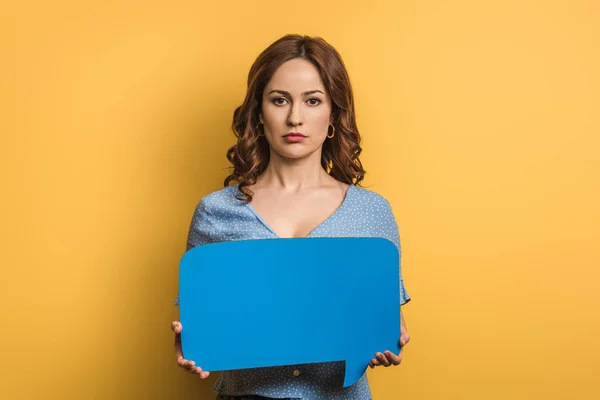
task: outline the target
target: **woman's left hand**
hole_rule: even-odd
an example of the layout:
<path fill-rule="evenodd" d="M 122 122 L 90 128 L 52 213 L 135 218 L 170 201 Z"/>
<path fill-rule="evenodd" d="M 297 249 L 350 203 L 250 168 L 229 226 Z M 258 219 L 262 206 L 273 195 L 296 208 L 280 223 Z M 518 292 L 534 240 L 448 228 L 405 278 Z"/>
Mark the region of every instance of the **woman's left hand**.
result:
<path fill-rule="evenodd" d="M 373 369 L 376 366 L 383 366 L 388 367 L 392 365 L 399 365 L 402 360 L 402 350 L 405 345 L 410 341 L 410 336 L 407 332 L 403 325 L 401 327 L 401 336 L 399 340 L 400 348 L 400 353 L 397 355 L 388 350 L 384 351 L 383 353 L 379 352 L 375 354 L 377 355 L 369 362 L 369 367 Z"/>

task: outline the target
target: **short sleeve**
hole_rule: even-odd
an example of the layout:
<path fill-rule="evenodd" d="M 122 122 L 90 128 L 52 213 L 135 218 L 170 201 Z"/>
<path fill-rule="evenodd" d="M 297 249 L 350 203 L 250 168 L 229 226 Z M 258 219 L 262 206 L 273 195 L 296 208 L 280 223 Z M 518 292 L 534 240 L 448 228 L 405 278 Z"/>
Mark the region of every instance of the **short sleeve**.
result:
<path fill-rule="evenodd" d="M 384 199 L 383 216 L 382 226 L 383 232 L 383 237 L 389 240 L 395 244 L 398 250 L 399 256 L 399 278 L 400 306 L 408 303 L 411 299 L 405 287 L 402 275 L 402 254 L 399 230 L 392 208 L 389 202 Z"/>
<path fill-rule="evenodd" d="M 198 246 L 210 243 L 213 241 L 215 225 L 213 216 L 208 212 L 206 204 L 206 200 L 202 199 L 196 206 L 189 228 L 187 237 L 186 252 L 195 247 Z M 173 305 L 179 306 L 179 295 L 177 295 Z"/>

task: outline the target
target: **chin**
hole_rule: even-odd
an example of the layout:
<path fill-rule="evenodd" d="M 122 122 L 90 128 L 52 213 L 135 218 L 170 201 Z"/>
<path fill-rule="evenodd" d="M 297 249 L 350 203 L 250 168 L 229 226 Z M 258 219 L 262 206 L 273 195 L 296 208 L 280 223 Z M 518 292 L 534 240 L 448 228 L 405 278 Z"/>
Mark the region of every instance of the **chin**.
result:
<path fill-rule="evenodd" d="M 304 147 L 299 146 L 295 149 L 273 149 L 272 151 L 282 157 L 289 159 L 300 159 L 309 156 L 319 149 L 311 149 Z"/>

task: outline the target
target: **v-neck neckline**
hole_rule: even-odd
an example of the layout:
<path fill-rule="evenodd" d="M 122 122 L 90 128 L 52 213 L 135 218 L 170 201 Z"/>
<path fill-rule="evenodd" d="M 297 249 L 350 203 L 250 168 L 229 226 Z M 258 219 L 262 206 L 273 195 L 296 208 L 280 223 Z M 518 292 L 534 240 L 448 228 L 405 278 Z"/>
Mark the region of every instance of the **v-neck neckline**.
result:
<path fill-rule="evenodd" d="M 337 214 L 338 214 L 348 201 L 350 195 L 350 191 L 353 190 L 353 184 L 350 184 L 345 193 L 344 199 L 340 205 L 336 208 L 334 212 L 325 219 L 309 232 L 309 234 L 303 237 L 282 237 L 273 229 L 269 225 L 252 206 L 249 202 L 244 204 L 264 226 L 268 230 L 278 239 L 298 239 L 302 238 L 305 239 L 310 237 L 314 232 L 325 224 L 333 218 Z M 233 186 L 238 190 L 237 185 Z"/>

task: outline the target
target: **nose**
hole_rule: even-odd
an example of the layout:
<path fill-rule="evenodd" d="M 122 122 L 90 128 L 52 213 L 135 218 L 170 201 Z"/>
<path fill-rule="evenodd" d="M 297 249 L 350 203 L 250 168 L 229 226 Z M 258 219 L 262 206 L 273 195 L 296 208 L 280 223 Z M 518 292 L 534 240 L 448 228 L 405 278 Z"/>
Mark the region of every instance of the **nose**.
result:
<path fill-rule="evenodd" d="M 288 125 L 293 126 L 301 125 L 302 124 L 301 109 L 300 110 L 301 104 L 297 102 L 291 106 L 290 112 L 288 116 Z"/>

